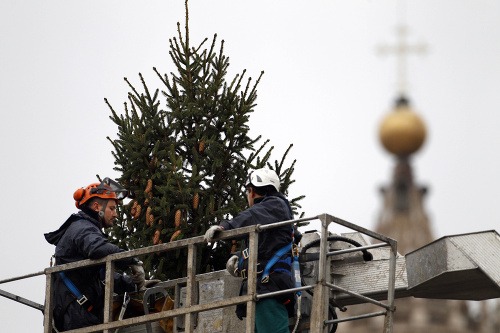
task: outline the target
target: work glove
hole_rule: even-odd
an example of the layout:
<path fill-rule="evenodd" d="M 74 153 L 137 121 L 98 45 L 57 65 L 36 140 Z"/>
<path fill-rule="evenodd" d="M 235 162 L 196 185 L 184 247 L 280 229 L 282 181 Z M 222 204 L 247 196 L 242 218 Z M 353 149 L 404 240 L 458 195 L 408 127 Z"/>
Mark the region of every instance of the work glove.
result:
<path fill-rule="evenodd" d="M 239 277 L 240 276 L 240 272 L 238 268 L 239 257 L 236 255 L 234 255 L 230 257 L 226 264 L 226 269 L 231 275 L 235 277 Z"/>
<path fill-rule="evenodd" d="M 223 230 L 224 230 L 224 228 L 220 226 L 216 225 L 214 226 L 212 226 L 205 232 L 204 237 L 205 242 L 210 243 L 212 243 L 213 239 L 215 238 L 216 234 Z"/>
<path fill-rule="evenodd" d="M 143 266 L 143 264 L 140 260 L 139 262 L 135 264 L 130 266 L 132 273 L 132 279 L 133 283 L 135 283 L 137 287 L 137 290 L 144 290 L 145 288 L 145 274 Z"/>

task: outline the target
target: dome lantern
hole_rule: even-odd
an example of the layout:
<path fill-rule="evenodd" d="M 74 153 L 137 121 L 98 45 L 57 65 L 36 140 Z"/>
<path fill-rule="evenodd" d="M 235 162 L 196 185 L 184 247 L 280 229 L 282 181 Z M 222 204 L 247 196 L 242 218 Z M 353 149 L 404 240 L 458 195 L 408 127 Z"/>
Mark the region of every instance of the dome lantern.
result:
<path fill-rule="evenodd" d="M 399 157 L 406 157 L 418 151 L 425 141 L 426 133 L 426 128 L 424 123 L 420 117 L 411 108 L 408 99 L 404 96 L 400 96 L 396 101 L 394 110 L 384 117 L 379 128 L 379 138 L 382 144 L 387 151 Z"/>

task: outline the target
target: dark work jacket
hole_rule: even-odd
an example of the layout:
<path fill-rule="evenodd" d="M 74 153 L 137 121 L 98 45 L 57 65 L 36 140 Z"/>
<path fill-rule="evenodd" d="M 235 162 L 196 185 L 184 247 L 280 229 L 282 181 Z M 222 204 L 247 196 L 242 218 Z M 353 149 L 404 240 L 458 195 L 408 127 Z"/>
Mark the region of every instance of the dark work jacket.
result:
<path fill-rule="evenodd" d="M 66 276 L 70 279 L 80 292 L 88 298 L 87 302 L 82 305 L 77 304 L 75 296 L 68 289 L 58 273 L 54 274 L 53 295 L 54 305 L 53 314 L 56 327 L 60 330 L 74 329 L 102 323 L 103 319 L 104 287 L 105 265 L 97 265 L 64 272 Z M 101 224 L 97 219 L 97 215 L 93 217 L 80 210 L 77 214 L 72 214 L 58 230 L 45 234 L 46 241 L 56 246 L 55 253 L 56 265 L 66 264 L 86 259 L 99 259 L 108 255 L 124 251 L 115 245 L 110 243 L 101 229 Z M 135 291 L 136 287 L 129 276 L 114 273 L 114 292 L 121 293 L 128 291 Z M 129 265 L 137 263 L 137 259 L 131 258 L 116 262 L 118 269 L 125 269 Z"/>
<path fill-rule="evenodd" d="M 253 206 L 241 212 L 233 219 L 221 222 L 220 226 L 227 230 L 250 226 L 259 224 L 264 225 L 293 219 L 292 211 L 288 201 L 281 193 L 275 193 L 255 200 Z M 292 243 L 293 227 L 289 225 L 270 229 L 259 233 L 258 250 L 258 260 L 259 264 L 258 271 L 263 270 L 266 264 L 274 255 L 279 250 L 285 246 Z M 257 293 L 262 294 L 295 287 L 291 272 L 291 250 L 280 259 L 288 260 L 290 263 L 289 269 L 286 265 L 277 270 L 270 269 L 269 283 L 261 283 L 261 275 L 259 274 L 257 278 Z M 289 304 L 293 310 L 294 295 L 292 293 L 274 297 L 280 302 Z M 237 309 L 237 314 L 240 318 L 244 316 L 245 307 L 239 306 Z M 246 292 L 246 279 L 242 287 L 242 293 Z M 290 310 L 290 306 L 286 307 Z"/>

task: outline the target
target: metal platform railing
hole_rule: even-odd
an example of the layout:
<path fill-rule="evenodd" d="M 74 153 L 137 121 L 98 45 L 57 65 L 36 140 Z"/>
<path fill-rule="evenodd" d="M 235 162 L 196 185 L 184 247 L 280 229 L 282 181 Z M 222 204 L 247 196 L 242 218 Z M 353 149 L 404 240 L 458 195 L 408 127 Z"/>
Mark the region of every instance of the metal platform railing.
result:
<path fill-rule="evenodd" d="M 1 281 L 0 284 L 44 274 L 46 278 L 45 306 L 24 299 L 20 302 L 44 312 L 44 333 L 53 333 L 52 311 L 43 311 L 52 308 L 52 296 L 53 274 L 60 272 L 90 266 L 106 264 L 106 275 L 104 309 L 104 322 L 98 325 L 67 331 L 69 333 L 103 332 L 109 333 L 121 328 L 150 323 L 169 318 L 174 318 L 173 332 L 177 332 L 176 320 L 184 316 L 184 332 L 195 332 L 195 314 L 202 312 L 232 306 L 243 303 L 247 304 L 247 314 L 245 322 L 245 332 L 254 333 L 255 311 L 255 301 L 280 294 L 310 289 L 314 291 L 312 299 L 312 311 L 308 330 L 312 333 L 326 332 L 329 325 L 340 322 L 385 315 L 384 333 L 392 333 L 392 325 L 394 309 L 394 298 L 397 245 L 396 241 L 351 223 L 327 214 L 264 225 L 259 225 L 221 232 L 217 239 L 232 239 L 247 234 L 249 241 L 248 291 L 246 295 L 231 297 L 206 304 L 197 304 L 196 291 L 199 273 L 195 271 L 198 246 L 207 246 L 202 236 L 185 239 L 110 255 L 98 260 L 83 260 L 78 262 L 46 268 L 44 271 Z M 113 276 L 115 269 L 115 261 L 126 258 L 142 256 L 148 254 L 158 254 L 179 249 L 187 249 L 187 275 L 183 278 L 161 282 L 158 286 L 179 289 L 181 285 L 187 290 L 183 307 L 174 307 L 174 309 L 115 321 L 112 316 L 113 294 Z M 318 264 L 318 275 L 315 283 L 297 288 L 266 294 L 256 294 L 257 250 L 259 233 L 264 230 L 318 219 L 321 223 L 319 259 Z M 332 256 L 351 251 L 350 249 L 328 252 L 328 228 L 331 223 L 335 223 L 378 240 L 383 243 L 368 247 L 390 246 L 390 256 L 387 304 L 361 294 L 344 289 L 331 283 L 330 263 Z M 328 320 L 328 307 L 331 290 L 339 291 L 380 306 L 382 311 L 342 319 Z M 19 301 L 16 297 L 8 297 L 0 291 L 0 295 Z M 358 247 L 351 250 L 360 251 Z M 176 297 L 180 294 L 176 290 Z"/>
<path fill-rule="evenodd" d="M 314 287 L 313 308 L 310 327 L 311 332 L 325 332 L 325 325 L 344 321 L 362 319 L 371 317 L 385 315 L 384 329 L 384 333 L 392 333 L 394 312 L 396 259 L 397 253 L 397 242 L 394 240 L 336 217 L 326 214 L 317 216 L 321 222 L 320 243 L 319 266 L 317 282 Z M 388 289 L 387 298 L 387 303 L 383 303 L 371 298 L 339 287 L 330 282 L 331 274 L 327 270 L 331 265 L 330 261 L 332 256 L 352 250 L 328 251 L 328 228 L 331 222 L 356 231 L 380 241 L 385 245 L 390 247 Z M 385 310 L 372 313 L 340 319 L 328 320 L 328 309 L 330 289 L 341 291 L 381 307 Z M 353 248 L 352 251 L 359 251 L 360 248 Z"/>

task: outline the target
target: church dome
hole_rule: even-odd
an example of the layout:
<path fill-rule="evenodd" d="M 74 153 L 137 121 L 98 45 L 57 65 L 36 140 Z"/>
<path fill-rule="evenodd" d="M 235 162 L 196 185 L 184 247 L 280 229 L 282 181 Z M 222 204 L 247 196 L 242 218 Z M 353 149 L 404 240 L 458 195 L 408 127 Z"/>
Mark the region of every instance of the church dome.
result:
<path fill-rule="evenodd" d="M 379 137 L 381 142 L 385 149 L 391 153 L 401 157 L 407 156 L 417 151 L 424 143 L 426 135 L 426 126 L 420 117 L 410 108 L 408 100 L 402 96 L 396 101 L 396 105 L 394 111 L 385 116 L 381 123 L 379 130 Z"/>

